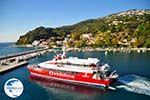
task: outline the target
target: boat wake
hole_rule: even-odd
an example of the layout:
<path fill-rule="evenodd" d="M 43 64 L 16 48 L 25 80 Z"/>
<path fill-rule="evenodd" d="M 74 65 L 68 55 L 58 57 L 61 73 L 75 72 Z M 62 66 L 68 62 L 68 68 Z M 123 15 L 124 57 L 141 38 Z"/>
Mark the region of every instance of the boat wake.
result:
<path fill-rule="evenodd" d="M 133 92 L 140 94 L 142 94 L 149 95 L 150 97 L 150 80 L 146 78 L 140 76 L 134 75 L 125 75 L 125 76 L 118 78 L 118 82 L 122 83 L 123 84 L 125 85 L 120 85 L 116 87 L 118 88 L 122 88 L 128 91 Z"/>

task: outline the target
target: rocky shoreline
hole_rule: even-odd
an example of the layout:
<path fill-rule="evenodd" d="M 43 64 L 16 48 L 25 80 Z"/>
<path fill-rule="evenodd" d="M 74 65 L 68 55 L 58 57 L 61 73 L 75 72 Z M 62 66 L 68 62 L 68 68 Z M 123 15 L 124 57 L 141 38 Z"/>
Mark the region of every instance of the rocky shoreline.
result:
<path fill-rule="evenodd" d="M 150 48 L 130 48 L 126 47 L 125 49 L 125 47 L 117 48 L 96 48 L 88 47 L 76 48 L 72 47 L 70 48 L 66 48 L 66 51 L 103 51 L 112 52 L 110 51 L 115 52 L 128 52 L 135 51 L 139 53 L 142 52 L 150 51 Z M 35 46 L 27 45 L 14 45 L 17 47 L 33 47 Z M 56 51 L 58 50 L 51 49 L 51 51 Z"/>
<path fill-rule="evenodd" d="M 90 48 L 84 47 L 86 48 L 67 48 L 66 52 L 67 51 L 103 51 L 112 52 L 110 51 L 115 52 L 126 52 L 137 51 L 138 53 L 143 52 L 150 51 L 150 48 Z"/>

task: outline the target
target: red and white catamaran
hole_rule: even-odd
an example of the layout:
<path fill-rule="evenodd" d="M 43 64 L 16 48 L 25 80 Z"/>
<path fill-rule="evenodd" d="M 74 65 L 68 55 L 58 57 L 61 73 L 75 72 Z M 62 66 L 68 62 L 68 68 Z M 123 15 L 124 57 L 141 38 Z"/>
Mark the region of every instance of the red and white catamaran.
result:
<path fill-rule="evenodd" d="M 89 85 L 100 86 L 109 87 L 113 80 L 117 78 L 118 76 L 115 71 L 111 72 L 110 71 L 110 66 L 106 63 L 107 64 L 103 64 L 96 58 L 80 59 L 76 57 L 71 57 L 67 58 L 65 55 L 65 51 L 62 55 L 60 54 L 54 57 L 52 60 L 41 63 L 37 65 L 32 65 L 28 66 L 29 72 L 30 70 L 31 75 L 34 75 L 42 77 L 54 79 L 63 81 L 79 83 Z"/>

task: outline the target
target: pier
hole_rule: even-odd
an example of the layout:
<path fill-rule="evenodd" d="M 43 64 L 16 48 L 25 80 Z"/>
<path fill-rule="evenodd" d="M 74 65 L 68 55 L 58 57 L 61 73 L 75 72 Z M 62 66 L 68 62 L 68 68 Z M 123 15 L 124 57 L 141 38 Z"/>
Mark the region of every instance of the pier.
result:
<path fill-rule="evenodd" d="M 39 50 L 35 50 L 23 52 L 14 54 L 12 54 L 5 56 L 1 56 L 0 59 L 0 74 L 4 73 L 13 69 L 18 68 L 23 65 L 24 65 L 28 64 L 28 60 L 30 60 L 32 58 L 45 54 L 48 52 L 52 52 L 54 50 L 50 49 L 37 49 Z"/>
<path fill-rule="evenodd" d="M 17 63 L 19 62 L 15 62 L 8 64 L 0 66 L 0 74 L 2 74 L 8 71 L 12 70 L 16 68 L 18 68 L 24 65 L 28 64 L 28 62 L 26 61 L 20 61 L 22 62 Z"/>
<path fill-rule="evenodd" d="M 0 60 L 7 59 L 7 58 L 11 58 L 19 56 L 21 56 L 34 53 L 41 53 L 39 52 L 50 50 L 48 49 L 37 49 L 39 50 L 35 50 L 23 52 L 20 53 L 12 54 L 5 56 L 0 56 Z"/>

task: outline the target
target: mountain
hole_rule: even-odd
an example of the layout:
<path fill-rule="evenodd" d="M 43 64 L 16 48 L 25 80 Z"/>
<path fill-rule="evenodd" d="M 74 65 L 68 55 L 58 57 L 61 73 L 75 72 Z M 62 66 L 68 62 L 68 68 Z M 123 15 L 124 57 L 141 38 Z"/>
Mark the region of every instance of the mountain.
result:
<path fill-rule="evenodd" d="M 25 35 L 21 36 L 20 37 L 18 41 L 17 42 L 18 45 L 27 44 L 31 44 L 34 40 L 47 39 L 52 36 L 56 37 L 59 36 L 55 31 L 55 29 L 51 28 L 47 28 L 40 26 L 42 27 L 39 27 L 33 30 L 26 33 Z"/>
<path fill-rule="evenodd" d="M 34 40 L 45 39 L 58 38 L 58 37 L 62 39 L 63 40 L 66 36 L 69 38 L 67 44 L 70 47 L 82 47 L 86 46 L 95 47 L 150 47 L 150 9 L 141 10 L 137 10 L 133 9 L 132 10 L 124 11 L 119 13 L 113 14 L 100 18 L 95 19 L 91 19 L 80 22 L 73 25 L 65 26 L 54 28 L 50 28 L 40 27 L 26 33 L 25 35 L 21 36 L 17 42 L 17 44 L 29 44 L 33 42 Z"/>

